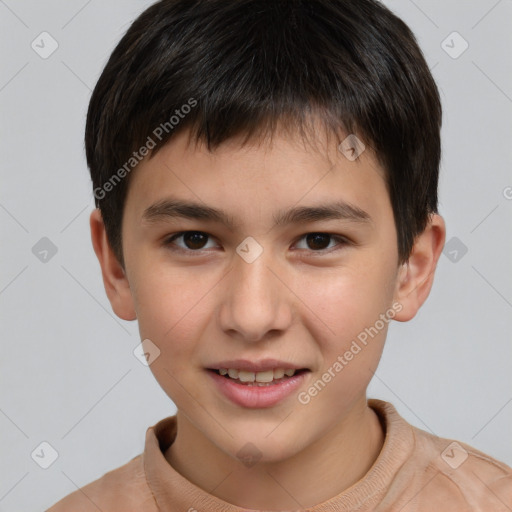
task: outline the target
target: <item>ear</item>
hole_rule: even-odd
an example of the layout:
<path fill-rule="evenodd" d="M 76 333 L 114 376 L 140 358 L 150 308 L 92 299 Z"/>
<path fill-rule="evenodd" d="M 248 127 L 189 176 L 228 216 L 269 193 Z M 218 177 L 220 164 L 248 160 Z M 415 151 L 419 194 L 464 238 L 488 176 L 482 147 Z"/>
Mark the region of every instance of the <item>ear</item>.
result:
<path fill-rule="evenodd" d="M 95 209 L 90 216 L 90 224 L 92 244 L 97 257 L 100 263 L 105 290 L 113 310 L 117 316 L 124 320 L 136 320 L 136 315 L 133 300 L 129 283 L 124 270 L 114 253 L 108 240 L 103 220 L 99 209 Z"/>
<path fill-rule="evenodd" d="M 445 242 L 446 230 L 443 218 L 437 214 L 432 214 L 425 230 L 416 237 L 411 254 L 407 262 L 400 267 L 397 280 L 394 300 L 402 305 L 402 310 L 395 315 L 394 319 L 400 321 L 407 321 L 413 318 L 428 296 L 433 283 L 436 266 Z"/>

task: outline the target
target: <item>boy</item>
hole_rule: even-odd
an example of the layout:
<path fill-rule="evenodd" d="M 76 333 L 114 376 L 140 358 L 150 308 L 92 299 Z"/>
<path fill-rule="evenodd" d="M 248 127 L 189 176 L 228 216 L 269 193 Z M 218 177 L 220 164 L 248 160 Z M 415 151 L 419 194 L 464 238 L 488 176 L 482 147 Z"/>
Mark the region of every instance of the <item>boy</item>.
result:
<path fill-rule="evenodd" d="M 138 321 L 144 352 L 158 382 L 176 405 L 178 413 L 147 430 L 144 453 L 60 501 L 50 511 L 240 511 L 245 510 L 380 511 L 427 511 L 512 510 L 512 468 L 464 444 L 436 437 L 408 424 L 389 403 L 366 398 L 366 389 L 378 365 L 390 320 L 410 321 L 427 298 L 445 238 L 444 220 L 437 214 L 437 190 L 440 149 L 441 108 L 437 88 L 410 29 L 382 5 L 372 0 L 164 0 L 150 7 L 134 22 L 111 56 L 91 98 L 86 127 L 86 150 L 98 209 L 91 214 L 92 241 L 101 266 L 106 292 L 117 316 Z"/>

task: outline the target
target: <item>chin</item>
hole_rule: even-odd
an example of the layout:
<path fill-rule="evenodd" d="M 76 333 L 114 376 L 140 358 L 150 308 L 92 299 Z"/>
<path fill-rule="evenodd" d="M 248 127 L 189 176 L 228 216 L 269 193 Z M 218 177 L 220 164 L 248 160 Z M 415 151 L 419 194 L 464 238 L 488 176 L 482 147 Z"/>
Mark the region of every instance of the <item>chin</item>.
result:
<path fill-rule="evenodd" d="M 232 432 L 235 438 L 229 445 L 226 450 L 232 458 L 239 460 L 245 465 L 250 467 L 256 463 L 269 463 L 269 464 L 282 462 L 296 455 L 300 449 L 301 444 L 300 439 L 288 432 L 272 433 L 266 437 L 267 430 L 263 431 L 257 428 L 254 434 L 246 432 L 238 434 L 236 432 Z M 269 432 L 273 432 L 270 428 Z"/>

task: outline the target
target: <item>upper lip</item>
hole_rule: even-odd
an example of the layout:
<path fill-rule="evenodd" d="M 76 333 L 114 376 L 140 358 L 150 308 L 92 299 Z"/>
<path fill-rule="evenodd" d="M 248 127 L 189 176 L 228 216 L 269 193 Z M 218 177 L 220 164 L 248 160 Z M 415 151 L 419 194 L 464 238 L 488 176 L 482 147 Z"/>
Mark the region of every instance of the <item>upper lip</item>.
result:
<path fill-rule="evenodd" d="M 218 370 L 222 368 L 227 369 L 235 369 L 255 372 L 259 372 L 282 368 L 283 369 L 296 369 L 294 370 L 306 369 L 306 367 L 280 360 L 274 359 L 264 359 L 257 361 L 252 361 L 245 359 L 237 359 L 235 360 L 228 360 L 213 364 L 207 367 L 209 368 L 207 369 Z"/>

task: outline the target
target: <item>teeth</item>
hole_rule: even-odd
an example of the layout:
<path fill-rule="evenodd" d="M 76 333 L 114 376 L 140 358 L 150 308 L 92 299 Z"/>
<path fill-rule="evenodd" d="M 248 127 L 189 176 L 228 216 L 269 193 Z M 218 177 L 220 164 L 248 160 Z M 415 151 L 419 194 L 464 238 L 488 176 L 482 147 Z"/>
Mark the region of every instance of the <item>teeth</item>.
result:
<path fill-rule="evenodd" d="M 285 373 L 284 369 L 280 368 L 281 369 L 274 369 L 273 372 L 273 377 L 274 379 L 278 379 L 284 377 Z"/>
<path fill-rule="evenodd" d="M 255 380 L 255 373 L 253 372 L 240 370 L 239 372 L 238 370 L 238 379 L 242 382 L 254 382 Z"/>
<path fill-rule="evenodd" d="M 228 373 L 229 377 L 233 379 L 237 379 L 239 374 L 238 370 L 234 369 L 228 369 Z"/>
<path fill-rule="evenodd" d="M 257 372 L 255 375 L 255 381 L 265 383 L 269 382 L 273 382 L 271 381 L 274 380 L 274 372 L 273 370 L 269 370 L 267 371 Z"/>
<path fill-rule="evenodd" d="M 268 383 L 283 378 L 284 376 L 291 377 L 295 374 L 296 370 L 294 369 L 286 369 L 280 368 L 257 372 L 246 371 L 242 370 L 221 368 L 218 373 L 223 376 L 227 375 L 233 379 L 237 379 L 243 382 L 252 383 L 250 382 Z"/>

